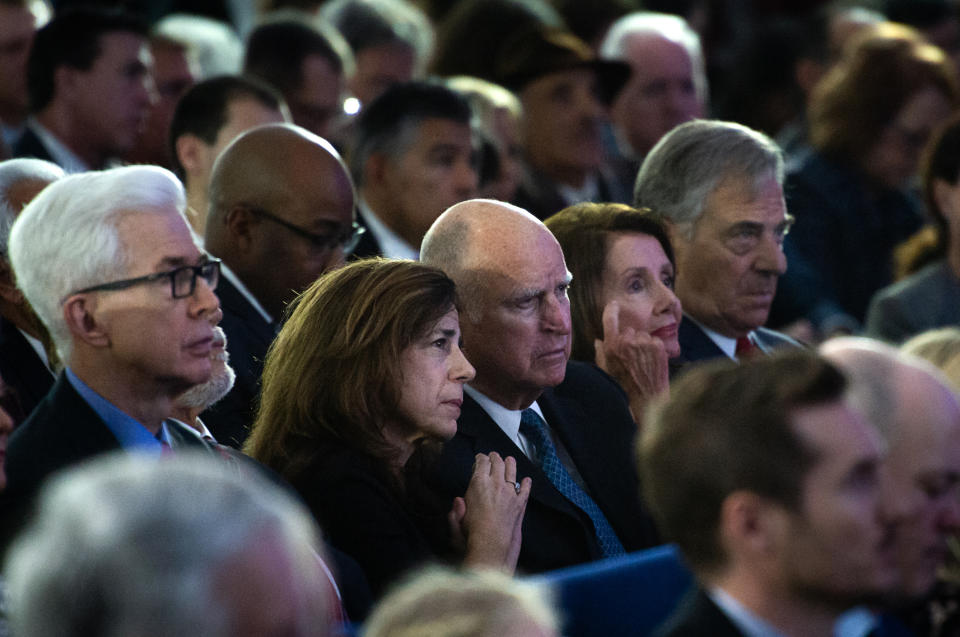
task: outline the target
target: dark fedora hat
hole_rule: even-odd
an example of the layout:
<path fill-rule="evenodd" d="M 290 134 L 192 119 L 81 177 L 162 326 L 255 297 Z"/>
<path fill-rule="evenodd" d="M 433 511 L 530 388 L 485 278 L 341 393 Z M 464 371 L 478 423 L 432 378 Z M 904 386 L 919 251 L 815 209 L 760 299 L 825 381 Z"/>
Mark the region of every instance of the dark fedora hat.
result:
<path fill-rule="evenodd" d="M 606 104 L 611 103 L 630 76 L 631 70 L 628 63 L 598 59 L 588 44 L 568 31 L 540 26 L 523 30 L 508 38 L 498 50 L 494 62 L 494 81 L 517 93 L 535 79 L 554 72 L 585 68 L 593 70 L 597 75 L 601 98 Z"/>

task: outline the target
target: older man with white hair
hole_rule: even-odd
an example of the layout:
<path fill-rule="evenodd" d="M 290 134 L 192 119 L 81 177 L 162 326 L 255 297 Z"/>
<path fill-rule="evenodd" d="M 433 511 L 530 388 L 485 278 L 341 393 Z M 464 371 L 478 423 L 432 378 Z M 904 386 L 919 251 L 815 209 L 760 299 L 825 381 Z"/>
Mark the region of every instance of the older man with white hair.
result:
<path fill-rule="evenodd" d="M 630 78 L 613 103 L 611 115 L 618 138 L 620 152 L 634 162 L 630 181 L 635 177 L 637 164 L 668 131 L 687 121 L 704 116 L 708 97 L 707 81 L 699 36 L 682 17 L 660 13 L 642 11 L 625 15 L 612 24 L 600 46 L 599 55 L 605 59 L 629 62 L 631 69 Z"/>
<path fill-rule="evenodd" d="M 37 518 L 12 549 L 4 571 L 9 578 L 12 628 L 19 637 L 58 635 L 123 635 L 237 637 L 280 635 L 292 637 L 324 637 L 333 634 L 331 617 L 336 608 L 335 596 L 319 556 L 319 532 L 308 511 L 286 492 L 255 474 L 240 480 L 220 462 L 189 454 L 159 462 L 117 455 L 102 458 L 60 475 L 43 493 Z"/>
<path fill-rule="evenodd" d="M 215 292 L 220 264 L 197 248 L 185 219 L 183 187 L 171 172 L 157 167 L 133 166 L 64 177 L 44 190 L 18 217 L 10 236 L 10 257 L 20 288 L 49 331 L 65 368 L 46 397 L 14 434 L 7 449 L 8 487 L 0 508 L 4 525 L 18 525 L 22 506 L 28 505 L 40 482 L 53 472 L 103 452 L 120 449 L 160 455 L 184 426 L 168 419 L 177 397 L 191 387 L 209 380 L 215 327 L 221 315 Z"/>

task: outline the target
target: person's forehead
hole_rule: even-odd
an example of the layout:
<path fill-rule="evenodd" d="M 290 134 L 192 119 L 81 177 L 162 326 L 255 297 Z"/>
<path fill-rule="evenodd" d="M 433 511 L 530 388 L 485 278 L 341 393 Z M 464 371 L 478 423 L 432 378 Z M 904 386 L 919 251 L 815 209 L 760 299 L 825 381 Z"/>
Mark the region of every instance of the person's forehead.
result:
<path fill-rule="evenodd" d="M 117 226 L 118 238 L 126 254 L 126 260 L 131 271 L 150 271 L 162 266 L 165 262 L 180 261 L 192 264 L 197 262 L 203 255 L 195 243 L 185 219 L 175 208 L 156 208 L 147 211 L 139 210 L 121 211 Z"/>
<path fill-rule="evenodd" d="M 720 181 L 706 199 L 700 222 L 723 224 L 737 223 L 743 221 L 757 221 L 763 223 L 781 223 L 787 215 L 781 186 L 773 176 L 764 177 L 757 181 L 745 176 L 732 176 Z"/>
<path fill-rule="evenodd" d="M 960 407 L 954 394 L 947 388 L 940 385 L 937 381 L 918 372 L 900 387 L 903 402 L 898 409 L 898 427 L 890 448 L 889 460 L 894 463 L 901 463 L 918 475 L 925 472 L 946 471 L 960 472 Z"/>
<path fill-rule="evenodd" d="M 457 147 L 468 150 L 472 147 L 471 129 L 469 123 L 441 117 L 430 117 L 422 120 L 415 128 L 412 141 L 407 147 L 404 155 L 417 150 L 422 151 L 431 149 L 438 146 Z"/>
<path fill-rule="evenodd" d="M 504 228 L 499 240 L 500 245 L 491 245 L 495 236 L 487 236 L 472 252 L 477 271 L 483 273 L 484 284 L 497 291 L 498 295 L 509 295 L 519 292 L 549 288 L 567 278 L 568 272 L 562 252 L 558 244 L 544 227 L 544 233 L 537 232 L 515 233 L 509 228 Z"/>
<path fill-rule="evenodd" d="M 863 414 L 844 399 L 797 409 L 791 413 L 791 426 L 803 443 L 817 458 L 816 466 L 830 470 L 845 471 L 859 462 L 877 460 L 883 449 L 883 445 L 877 432 L 868 422 Z"/>
<path fill-rule="evenodd" d="M 8 6 L 0 3 L 0 45 L 9 44 L 20 38 L 28 37 L 35 31 L 36 20 L 35 16 L 25 7 Z"/>
<path fill-rule="evenodd" d="M 651 72 L 658 71 L 670 63 L 684 62 L 689 73 L 693 70 L 689 55 L 685 47 L 680 43 L 657 34 L 651 33 L 639 33 L 629 37 L 625 51 L 627 60 L 634 66 L 635 70 Z"/>

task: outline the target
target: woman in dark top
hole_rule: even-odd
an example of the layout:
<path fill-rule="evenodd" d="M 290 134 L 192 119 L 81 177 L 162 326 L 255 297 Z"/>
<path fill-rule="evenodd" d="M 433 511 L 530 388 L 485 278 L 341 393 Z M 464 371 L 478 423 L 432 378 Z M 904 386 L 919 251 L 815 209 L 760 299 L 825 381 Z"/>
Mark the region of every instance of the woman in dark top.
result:
<path fill-rule="evenodd" d="M 376 595 L 406 570 L 435 557 L 407 510 L 403 469 L 416 447 L 425 442 L 446 440 L 454 436 L 465 384 L 475 373 L 459 348 L 459 326 L 454 283 L 439 270 L 413 262 L 373 259 L 356 262 L 320 278 L 291 307 L 288 319 L 266 356 L 260 409 L 244 451 L 284 476 L 307 502 L 332 544 L 360 562 Z M 521 523 L 530 488 L 529 478 L 517 485 L 515 459 L 478 454 L 466 498 L 458 498 L 447 517 L 452 535 L 464 539 L 463 563 L 513 571 L 519 550 Z"/>

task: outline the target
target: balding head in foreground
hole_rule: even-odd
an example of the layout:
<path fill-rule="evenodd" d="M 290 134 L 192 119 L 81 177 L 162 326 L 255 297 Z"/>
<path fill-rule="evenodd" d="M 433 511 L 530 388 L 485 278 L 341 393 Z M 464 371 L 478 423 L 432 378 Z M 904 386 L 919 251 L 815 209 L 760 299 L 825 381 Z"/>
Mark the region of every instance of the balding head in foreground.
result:
<path fill-rule="evenodd" d="M 960 403 L 948 382 L 938 370 L 919 359 L 906 355 L 887 345 L 869 339 L 846 338 L 829 341 L 821 347 L 822 353 L 850 375 L 852 396 L 887 441 L 888 452 L 881 470 L 884 512 L 894 530 L 899 581 L 895 593 L 896 603 L 916 599 L 926 594 L 934 584 L 937 570 L 947 557 L 947 537 L 960 529 Z"/>

